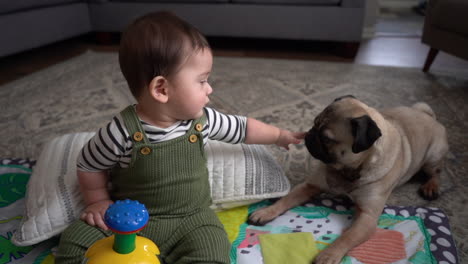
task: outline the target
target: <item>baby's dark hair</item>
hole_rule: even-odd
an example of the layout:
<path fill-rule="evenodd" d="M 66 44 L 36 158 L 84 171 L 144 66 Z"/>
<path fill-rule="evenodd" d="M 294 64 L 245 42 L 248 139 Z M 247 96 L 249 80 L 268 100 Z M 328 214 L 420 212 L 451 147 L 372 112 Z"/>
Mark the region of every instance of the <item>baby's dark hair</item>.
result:
<path fill-rule="evenodd" d="M 151 13 L 138 18 L 130 24 L 124 32 L 121 39 L 119 53 L 119 61 L 121 70 L 134 97 L 138 99 L 142 92 L 149 84 L 154 77 L 159 76 L 169 78 L 176 73 L 186 58 L 194 52 L 210 47 L 206 39 L 199 30 L 170 12 L 163 11 Z"/>

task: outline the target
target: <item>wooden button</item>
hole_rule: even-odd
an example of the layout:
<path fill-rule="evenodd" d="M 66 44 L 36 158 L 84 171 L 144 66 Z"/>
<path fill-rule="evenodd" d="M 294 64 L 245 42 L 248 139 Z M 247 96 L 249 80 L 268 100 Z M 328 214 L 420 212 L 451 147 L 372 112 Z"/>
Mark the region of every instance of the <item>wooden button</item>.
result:
<path fill-rule="evenodd" d="M 144 147 L 140 149 L 141 154 L 146 155 L 150 154 L 151 153 L 151 149 L 148 147 Z"/>
<path fill-rule="evenodd" d="M 199 123 L 195 125 L 195 129 L 200 132 L 202 131 L 203 127 L 203 125 Z"/>
<path fill-rule="evenodd" d="M 133 139 L 138 142 L 142 140 L 143 138 L 143 134 L 140 132 L 135 132 L 133 136 Z"/>
<path fill-rule="evenodd" d="M 198 138 L 196 135 L 192 134 L 191 136 L 190 134 L 189 140 L 192 144 L 193 143 L 197 142 Z"/>

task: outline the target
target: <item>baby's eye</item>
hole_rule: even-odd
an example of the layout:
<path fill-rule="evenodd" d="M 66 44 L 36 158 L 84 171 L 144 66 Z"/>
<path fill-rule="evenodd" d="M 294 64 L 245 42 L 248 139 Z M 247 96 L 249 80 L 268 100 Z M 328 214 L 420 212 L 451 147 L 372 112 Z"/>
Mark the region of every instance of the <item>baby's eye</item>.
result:
<path fill-rule="evenodd" d="M 203 80 L 199 82 L 202 84 L 204 84 L 208 82 L 207 80 Z"/>

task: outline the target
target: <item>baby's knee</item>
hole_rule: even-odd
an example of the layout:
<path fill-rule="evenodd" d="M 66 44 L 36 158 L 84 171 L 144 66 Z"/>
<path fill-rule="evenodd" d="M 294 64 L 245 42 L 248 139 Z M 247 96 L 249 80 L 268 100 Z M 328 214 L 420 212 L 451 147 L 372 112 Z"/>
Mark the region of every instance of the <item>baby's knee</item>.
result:
<path fill-rule="evenodd" d="M 77 220 L 67 227 L 61 235 L 60 238 L 58 249 L 55 260 L 55 264 L 72 264 L 76 263 L 78 264 L 82 263 L 86 250 L 96 241 L 110 235 L 110 233 L 102 230 L 98 228 L 91 226 L 80 220 Z"/>
<path fill-rule="evenodd" d="M 227 235 L 224 229 L 217 226 L 202 226 L 188 233 L 171 253 L 166 260 L 170 263 L 184 264 L 187 263 L 206 263 L 229 264 L 230 260 L 229 256 L 231 245 L 227 237 Z"/>

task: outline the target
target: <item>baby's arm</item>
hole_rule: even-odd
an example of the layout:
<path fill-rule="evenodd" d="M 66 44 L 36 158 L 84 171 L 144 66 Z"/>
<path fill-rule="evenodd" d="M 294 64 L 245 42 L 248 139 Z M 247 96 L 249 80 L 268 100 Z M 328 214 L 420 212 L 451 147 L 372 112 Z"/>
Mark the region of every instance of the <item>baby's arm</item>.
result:
<path fill-rule="evenodd" d="M 282 130 L 274 126 L 266 124 L 257 120 L 243 116 L 231 115 L 227 115 L 207 107 L 205 109 L 208 121 L 208 134 L 210 139 L 223 141 L 229 143 L 235 144 L 243 142 L 249 144 L 274 144 L 288 149 L 288 144 L 298 144 L 304 137 L 306 133 L 298 132 L 293 133 L 287 130 Z"/>
<path fill-rule="evenodd" d="M 84 145 L 77 159 L 77 175 L 82 195 L 83 195 L 86 207 L 80 217 L 84 221 L 93 226 L 97 226 L 107 231 L 107 227 L 103 220 L 105 212 L 109 205 L 113 203 L 108 192 L 109 170 L 118 164 L 119 161 L 125 161 L 126 158 L 130 159 L 131 155 L 125 152 L 126 149 L 131 149 L 127 140 L 129 136 L 120 115 L 117 115 L 105 126 L 100 129 L 95 136 L 90 139 L 88 143 Z"/>
<path fill-rule="evenodd" d="M 84 221 L 93 226 L 97 226 L 104 230 L 108 229 L 103 220 L 106 209 L 114 202 L 110 198 L 107 188 L 108 181 L 109 179 L 108 175 L 108 171 L 92 172 L 87 172 L 79 170 L 77 172 L 81 192 L 85 201 L 86 207 L 80 217 Z"/>
<path fill-rule="evenodd" d="M 303 132 L 292 132 L 287 130 L 283 130 L 277 127 L 270 125 L 266 124 L 262 122 L 252 118 L 247 118 L 247 129 L 246 134 L 245 143 L 250 144 L 275 144 L 286 149 L 289 149 L 288 144 L 299 144 L 306 134 Z"/>

